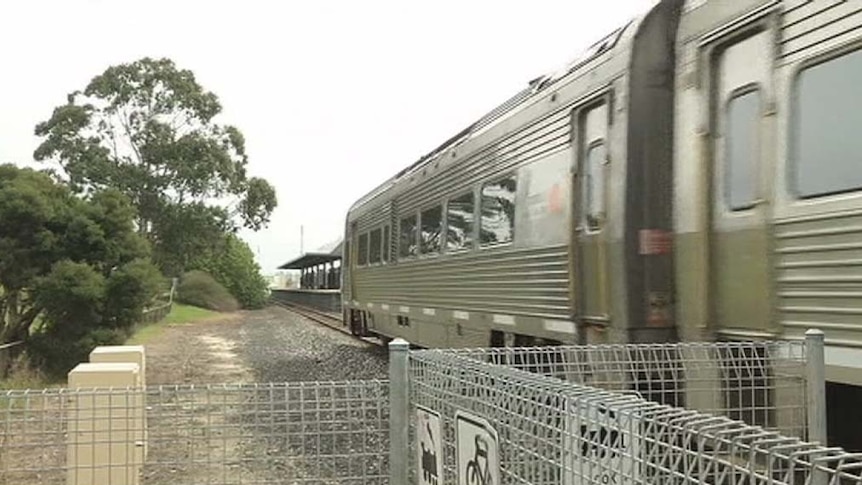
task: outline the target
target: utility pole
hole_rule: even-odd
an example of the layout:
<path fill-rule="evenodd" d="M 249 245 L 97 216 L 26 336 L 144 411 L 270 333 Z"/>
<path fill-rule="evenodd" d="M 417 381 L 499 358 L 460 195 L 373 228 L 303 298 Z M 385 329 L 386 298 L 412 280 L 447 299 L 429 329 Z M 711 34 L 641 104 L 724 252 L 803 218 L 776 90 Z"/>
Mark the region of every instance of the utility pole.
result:
<path fill-rule="evenodd" d="M 304 228 L 302 224 L 300 227 L 300 255 L 304 254 L 303 249 L 304 229 Z"/>

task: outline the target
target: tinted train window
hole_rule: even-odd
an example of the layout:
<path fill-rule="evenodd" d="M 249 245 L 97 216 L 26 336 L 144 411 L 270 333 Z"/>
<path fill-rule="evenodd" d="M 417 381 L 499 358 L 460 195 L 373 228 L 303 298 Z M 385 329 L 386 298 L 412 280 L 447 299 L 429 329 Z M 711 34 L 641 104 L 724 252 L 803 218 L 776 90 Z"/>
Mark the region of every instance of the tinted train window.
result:
<path fill-rule="evenodd" d="M 381 229 L 376 229 L 370 232 L 369 262 L 373 264 L 381 262 Z"/>
<path fill-rule="evenodd" d="M 383 236 L 382 259 L 383 262 L 389 262 L 390 246 L 390 228 L 388 225 L 383 228 Z"/>
<path fill-rule="evenodd" d="M 585 220 L 588 230 L 599 230 L 604 219 L 605 215 L 605 197 L 604 193 L 605 183 L 605 162 L 607 158 L 606 148 L 604 144 L 600 144 L 590 147 L 587 153 L 583 181 L 583 195 Z"/>
<path fill-rule="evenodd" d="M 862 138 L 859 134 L 859 128 L 862 124 L 862 97 L 858 96 L 859 86 L 862 86 L 862 51 L 856 51 L 804 69 L 799 75 L 795 103 L 795 132 L 790 139 L 796 141 L 794 175 L 796 190 L 801 197 L 809 197 L 849 191 L 862 188 Z"/>
<path fill-rule="evenodd" d="M 368 234 L 364 233 L 359 236 L 358 249 L 358 265 L 364 265 L 368 263 Z"/>
<path fill-rule="evenodd" d="M 481 211 L 480 244 L 497 244 L 511 242 L 514 237 L 514 227 L 516 180 L 514 176 L 510 176 L 487 184 L 482 187 L 481 200 Z"/>
<path fill-rule="evenodd" d="M 474 210 L 474 194 L 470 192 L 459 197 L 449 200 L 447 207 L 447 250 L 457 250 L 471 247 L 473 238 Z"/>
<path fill-rule="evenodd" d="M 399 226 L 400 226 L 399 253 L 399 257 L 406 257 L 415 256 L 417 253 L 417 217 L 414 215 L 401 219 Z"/>
<path fill-rule="evenodd" d="M 756 184 L 758 177 L 756 171 L 758 167 L 759 129 L 761 99 L 759 91 L 753 91 L 734 97 L 729 103 L 727 109 L 725 183 L 725 193 L 726 201 L 730 209 L 735 210 L 751 208 L 756 195 Z"/>
<path fill-rule="evenodd" d="M 441 245 L 442 225 L 442 207 L 438 206 L 433 208 L 423 211 L 420 218 L 421 226 L 420 240 L 421 246 L 421 251 L 423 254 L 437 252 L 439 251 Z"/>

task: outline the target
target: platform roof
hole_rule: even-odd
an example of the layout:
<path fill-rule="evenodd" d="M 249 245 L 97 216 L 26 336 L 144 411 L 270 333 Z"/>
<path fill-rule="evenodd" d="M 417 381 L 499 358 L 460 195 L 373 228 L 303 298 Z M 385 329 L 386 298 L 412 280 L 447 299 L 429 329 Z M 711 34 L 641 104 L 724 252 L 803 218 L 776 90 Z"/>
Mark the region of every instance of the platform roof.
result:
<path fill-rule="evenodd" d="M 279 269 L 294 269 L 299 270 L 321 264 L 332 262 L 341 259 L 341 254 L 324 253 L 314 252 L 308 252 L 293 260 L 280 266 Z"/>
<path fill-rule="evenodd" d="M 343 241 L 339 241 L 330 251 L 319 251 L 308 252 L 293 260 L 278 267 L 278 269 L 292 269 L 299 270 L 317 265 L 342 260 L 342 251 Z"/>

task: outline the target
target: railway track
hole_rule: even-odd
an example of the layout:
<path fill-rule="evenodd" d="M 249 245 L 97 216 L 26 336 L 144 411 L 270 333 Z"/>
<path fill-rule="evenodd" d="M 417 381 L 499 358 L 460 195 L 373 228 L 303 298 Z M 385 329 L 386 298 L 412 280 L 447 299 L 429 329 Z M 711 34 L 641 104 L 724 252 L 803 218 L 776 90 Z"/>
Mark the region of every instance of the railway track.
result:
<path fill-rule="evenodd" d="M 279 301 L 272 302 L 292 312 L 302 316 L 317 323 L 321 324 L 350 336 L 358 340 L 371 344 L 380 345 L 379 341 L 373 338 L 364 338 L 353 335 L 347 327 L 343 325 L 342 319 L 330 314 L 306 307 L 296 305 Z"/>

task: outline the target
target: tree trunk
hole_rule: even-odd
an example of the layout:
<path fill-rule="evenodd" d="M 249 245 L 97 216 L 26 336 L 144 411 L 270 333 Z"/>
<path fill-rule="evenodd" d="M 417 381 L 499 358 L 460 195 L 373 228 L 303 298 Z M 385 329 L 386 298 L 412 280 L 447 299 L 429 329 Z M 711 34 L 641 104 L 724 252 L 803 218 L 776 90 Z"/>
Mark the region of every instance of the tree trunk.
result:
<path fill-rule="evenodd" d="M 10 347 L 5 347 L 6 344 L 0 345 L 0 378 L 7 378 L 13 369 L 13 365 L 15 362 L 24 351 L 25 346 L 23 343 Z"/>
<path fill-rule="evenodd" d="M 29 334 L 31 325 L 40 311 L 35 307 L 22 308 L 20 290 L 7 290 L 4 300 L 0 306 L 3 310 L 0 314 L 0 376 L 7 377 L 16 359 L 23 353 Z"/>

